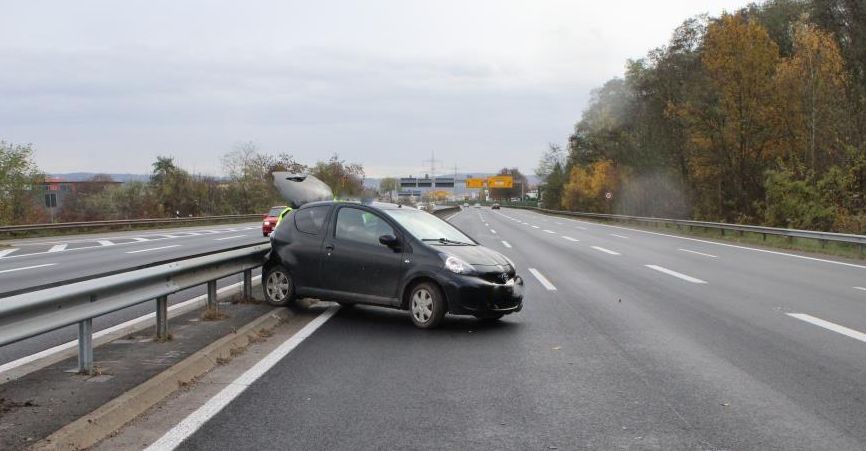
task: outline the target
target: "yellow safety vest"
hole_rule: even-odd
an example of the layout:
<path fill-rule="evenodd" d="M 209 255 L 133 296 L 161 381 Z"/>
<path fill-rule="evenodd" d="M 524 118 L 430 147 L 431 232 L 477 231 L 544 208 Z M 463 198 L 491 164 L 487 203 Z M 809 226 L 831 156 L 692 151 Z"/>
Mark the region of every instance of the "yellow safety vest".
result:
<path fill-rule="evenodd" d="M 288 207 L 282 211 L 279 216 L 276 224 L 275 227 L 276 228 L 287 214 L 291 211 L 292 211 L 292 207 Z"/>

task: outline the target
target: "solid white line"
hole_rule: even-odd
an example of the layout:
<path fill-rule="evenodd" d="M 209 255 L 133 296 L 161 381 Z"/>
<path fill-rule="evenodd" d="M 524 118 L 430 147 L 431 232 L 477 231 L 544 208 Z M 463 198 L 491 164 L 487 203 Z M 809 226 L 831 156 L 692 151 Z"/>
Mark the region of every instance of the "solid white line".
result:
<path fill-rule="evenodd" d="M 562 238 L 567 240 L 570 241 L 575 242 L 579 242 L 580 240 L 567 236 L 562 236 Z"/>
<path fill-rule="evenodd" d="M 14 252 L 20 249 L 16 248 L 12 248 L 10 249 L 0 250 L 0 258 L 1 258 Z"/>
<path fill-rule="evenodd" d="M 687 249 L 680 248 L 679 251 L 687 252 L 690 253 L 704 256 L 712 258 L 719 258 L 715 255 L 709 254 L 691 250 Z"/>
<path fill-rule="evenodd" d="M 592 248 L 602 252 L 607 253 L 611 255 L 622 255 L 618 252 L 614 251 L 601 247 L 597 246 L 591 246 Z"/>
<path fill-rule="evenodd" d="M 553 234 L 557 233 L 551 230 L 546 229 L 542 231 L 544 231 L 544 232 L 552 234 Z"/>
<path fill-rule="evenodd" d="M 866 291 L 866 287 L 862 287 L 857 286 L 853 287 L 853 288 L 857 290 Z"/>
<path fill-rule="evenodd" d="M 492 234 L 496 234 L 497 233 L 494 229 L 490 229 L 490 231 Z"/>
<path fill-rule="evenodd" d="M 628 239 L 629 237 L 621 235 L 615 234 L 609 234 L 612 236 L 625 239 Z"/>
<path fill-rule="evenodd" d="M 534 268 L 529 268 L 530 273 L 548 290 L 552 291 L 556 290 L 556 287 L 537 270 Z"/>
<path fill-rule="evenodd" d="M 59 352 L 77 346 L 77 340 L 73 340 L 33 354 L 19 358 L 19 359 L 0 365 L 0 376 L 7 371 L 21 366 L 42 358 Z M 101 337 L 137 324 L 146 321 L 154 319 L 157 313 L 153 312 L 93 333 L 93 339 L 97 339 Z M 198 302 L 203 302 L 207 300 L 207 295 L 201 295 L 186 301 L 175 304 L 168 307 L 168 312 L 172 312 Z M 216 290 L 218 295 L 242 286 L 242 282 L 238 282 Z M 255 281 L 261 279 L 261 276 L 256 276 L 251 280 Z"/>
<path fill-rule="evenodd" d="M 246 235 L 239 235 L 235 236 L 232 236 L 220 238 L 215 239 L 213 239 L 217 241 L 233 239 L 244 237 Z"/>
<path fill-rule="evenodd" d="M 643 265 L 648 268 L 667 274 L 692 283 L 701 284 L 706 284 L 707 282 L 703 280 L 699 279 L 677 272 L 663 267 L 655 265 Z"/>
<path fill-rule="evenodd" d="M 330 308 L 318 316 L 236 379 L 203 405 L 179 423 L 145 450 L 149 451 L 166 450 L 174 449 L 243 392 L 252 384 L 285 357 L 307 338 L 309 337 L 340 309 L 336 306 Z"/>
<path fill-rule="evenodd" d="M 17 268 L 4 270 L 0 270 L 0 273 L 6 273 L 24 270 L 39 268 L 56 265 L 56 263 L 47 263 L 49 264 L 44 264 L 32 266 L 24 267 Z"/>
<path fill-rule="evenodd" d="M 111 241 L 107 240 L 99 240 L 98 243 L 102 246 L 111 246 L 115 244 Z"/>
<path fill-rule="evenodd" d="M 144 249 L 132 251 L 124 252 L 127 254 L 133 254 L 143 252 L 153 251 L 158 250 L 170 248 L 179 247 L 180 245 L 178 244 L 176 245 L 171 245 L 153 248 Z"/>
<path fill-rule="evenodd" d="M 506 241 L 502 241 L 502 244 L 507 248 L 512 248 L 511 244 L 510 244 Z"/>
<path fill-rule="evenodd" d="M 807 314 L 795 313 L 786 313 L 787 315 L 823 328 L 830 330 L 860 341 L 862 342 L 866 342 L 866 334 L 822 319 Z"/>
<path fill-rule="evenodd" d="M 48 251 L 49 253 L 56 252 L 60 252 L 65 250 L 68 246 L 68 244 L 59 244 L 51 247 Z"/>

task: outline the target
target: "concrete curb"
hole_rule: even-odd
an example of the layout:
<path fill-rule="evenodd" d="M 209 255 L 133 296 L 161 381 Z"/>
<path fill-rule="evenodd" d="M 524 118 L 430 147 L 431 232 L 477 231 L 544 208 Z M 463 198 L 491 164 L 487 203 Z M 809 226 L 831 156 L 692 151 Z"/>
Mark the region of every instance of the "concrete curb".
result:
<path fill-rule="evenodd" d="M 288 309 L 276 308 L 245 325 L 235 333 L 222 338 L 193 354 L 175 365 L 64 427 L 32 446 L 30 450 L 76 450 L 90 447 L 107 437 L 186 384 L 205 373 L 218 364 L 218 360 L 231 359 L 231 350 L 247 346 L 251 337 L 258 337 L 257 332 L 263 329 L 268 330 L 272 329 L 290 316 Z"/>

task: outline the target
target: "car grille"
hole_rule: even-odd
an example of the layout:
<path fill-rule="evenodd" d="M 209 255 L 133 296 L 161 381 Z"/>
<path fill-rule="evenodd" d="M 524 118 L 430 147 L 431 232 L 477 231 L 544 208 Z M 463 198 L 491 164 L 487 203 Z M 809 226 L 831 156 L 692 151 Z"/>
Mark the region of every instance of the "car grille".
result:
<path fill-rule="evenodd" d="M 509 268 L 504 268 L 504 270 L 497 271 L 493 272 L 485 272 L 479 275 L 479 277 L 488 282 L 498 284 L 505 284 L 509 280 L 514 277 L 515 273 L 513 269 Z"/>

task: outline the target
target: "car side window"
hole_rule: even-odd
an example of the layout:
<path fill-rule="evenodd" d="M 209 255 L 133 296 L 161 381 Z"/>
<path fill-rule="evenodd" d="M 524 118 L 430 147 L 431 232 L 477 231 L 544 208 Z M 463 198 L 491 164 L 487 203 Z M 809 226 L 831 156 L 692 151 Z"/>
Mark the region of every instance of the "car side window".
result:
<path fill-rule="evenodd" d="M 371 212 L 351 207 L 343 207 L 338 212 L 335 231 L 335 235 L 336 239 L 351 241 L 373 245 L 380 245 L 379 241 L 379 237 L 383 235 L 389 235 L 396 236 L 394 229 L 381 217 Z"/>
<path fill-rule="evenodd" d="M 296 227 L 300 232 L 317 235 L 321 233 L 330 206 L 326 205 L 298 209 L 294 214 L 294 220 Z"/>

